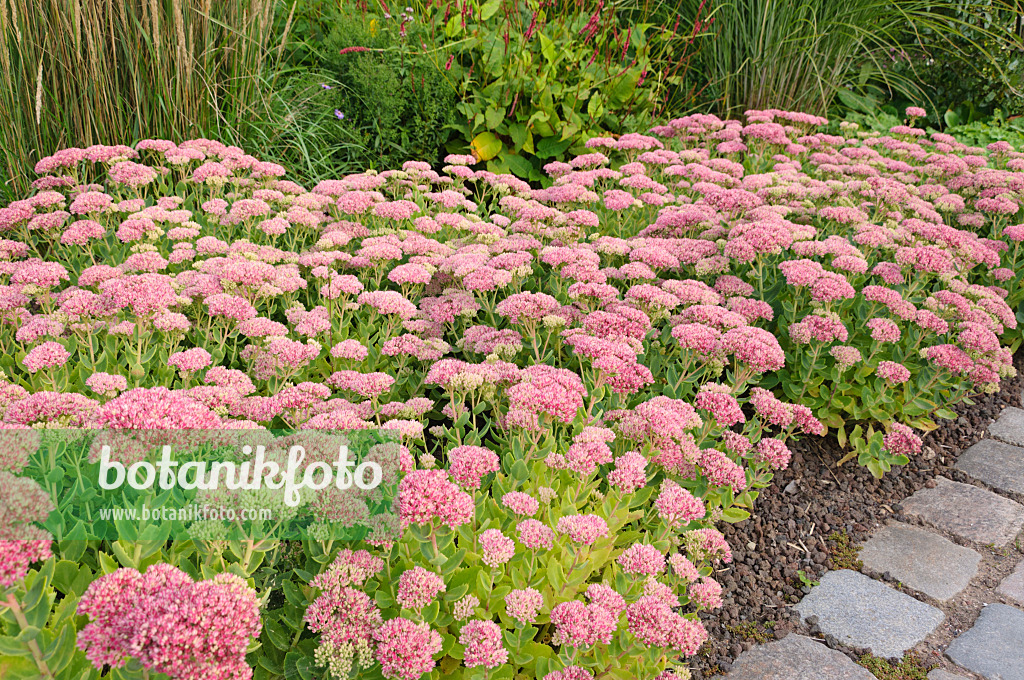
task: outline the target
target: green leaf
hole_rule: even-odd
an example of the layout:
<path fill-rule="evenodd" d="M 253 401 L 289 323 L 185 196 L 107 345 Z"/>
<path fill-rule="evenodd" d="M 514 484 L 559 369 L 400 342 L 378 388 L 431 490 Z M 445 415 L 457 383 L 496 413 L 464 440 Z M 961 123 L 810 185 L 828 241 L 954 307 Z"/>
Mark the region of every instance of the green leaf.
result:
<path fill-rule="evenodd" d="M 0 636 L 0 657 L 13 656 L 31 656 L 31 651 L 27 645 L 20 642 L 14 637 L 4 636 Z"/>
<path fill-rule="evenodd" d="M 476 156 L 482 160 L 486 161 L 491 159 L 498 155 L 501 151 L 503 146 L 501 140 L 491 132 L 483 132 L 475 137 L 471 142 L 471 146 Z"/>
<path fill-rule="evenodd" d="M 314 663 L 313 658 L 296 651 L 292 651 L 287 654 L 285 658 L 284 669 L 286 677 L 293 678 L 297 676 L 303 680 L 313 680 Z"/>
<path fill-rule="evenodd" d="M 27 643 L 37 638 L 40 632 L 40 628 L 31 625 L 22 629 L 19 634 L 15 638 L 16 641 L 22 643 Z"/>
<path fill-rule="evenodd" d="M 480 9 L 480 21 L 487 21 L 499 11 L 501 3 L 501 0 L 488 0 Z"/>
<path fill-rule="evenodd" d="M 485 112 L 485 122 L 488 130 L 496 130 L 505 118 L 505 108 L 488 107 Z"/>
<path fill-rule="evenodd" d="M 538 37 L 541 45 L 541 52 L 547 61 L 549 65 L 553 65 L 556 60 L 556 54 L 554 42 L 542 33 L 538 33 Z"/>
<path fill-rule="evenodd" d="M 59 635 L 44 651 L 44 659 L 51 671 L 58 675 L 73 659 L 76 647 L 76 630 L 73 623 L 69 622 L 62 627 Z"/>
<path fill-rule="evenodd" d="M 565 577 L 564 572 L 560 563 L 558 560 L 552 559 L 548 564 L 547 570 L 548 582 L 557 594 L 561 590 L 565 583 Z"/>
<path fill-rule="evenodd" d="M 609 104 L 613 107 L 623 106 L 630 99 L 634 92 L 639 79 L 640 71 L 636 69 L 632 69 L 614 82 L 606 91 L 607 92 Z"/>
<path fill-rule="evenodd" d="M 872 114 L 876 112 L 877 101 L 872 97 L 858 94 L 846 88 L 841 88 L 835 92 L 837 97 L 842 103 L 842 104 L 855 111 L 866 114 Z"/>
<path fill-rule="evenodd" d="M 538 157 L 543 159 L 560 156 L 568 149 L 571 144 L 571 140 L 559 140 L 552 137 L 543 137 L 536 145 Z"/>
<path fill-rule="evenodd" d="M 530 161 L 522 156 L 515 154 L 506 154 L 503 156 L 513 174 L 522 178 L 528 178 L 531 172 L 534 168 Z M 480 407 L 488 407 L 487 402 L 481 402 Z"/>
<path fill-rule="evenodd" d="M 730 523 L 734 523 L 742 521 L 750 517 L 751 513 L 745 510 L 736 507 L 732 507 L 723 511 L 722 515 L 722 519 Z"/>

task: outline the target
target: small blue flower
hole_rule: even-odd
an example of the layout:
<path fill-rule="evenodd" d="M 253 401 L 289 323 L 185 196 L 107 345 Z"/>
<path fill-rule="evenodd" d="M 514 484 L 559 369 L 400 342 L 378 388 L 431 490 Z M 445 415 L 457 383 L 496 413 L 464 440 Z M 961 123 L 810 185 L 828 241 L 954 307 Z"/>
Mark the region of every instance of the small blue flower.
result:
<path fill-rule="evenodd" d="M 340 120 L 344 120 L 344 113 L 342 113 L 339 109 L 335 109 L 334 114 L 335 112 L 335 116 Z"/>
<path fill-rule="evenodd" d="M 330 86 L 324 83 L 321 83 L 321 87 L 326 90 L 330 90 L 333 89 L 332 86 Z"/>

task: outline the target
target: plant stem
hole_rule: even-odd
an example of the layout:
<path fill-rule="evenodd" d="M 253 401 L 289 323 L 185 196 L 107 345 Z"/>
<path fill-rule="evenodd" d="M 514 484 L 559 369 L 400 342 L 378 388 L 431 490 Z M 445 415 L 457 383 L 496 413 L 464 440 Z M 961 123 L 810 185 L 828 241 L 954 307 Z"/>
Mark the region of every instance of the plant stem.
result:
<path fill-rule="evenodd" d="M 42 652 L 36 640 L 27 641 L 27 645 L 32 655 L 37 667 L 42 674 L 42 677 L 53 680 L 55 676 L 51 672 L 43 658 Z M 30 628 L 27 620 L 20 606 L 12 593 L 8 595 L 7 600 L 0 604 L 4 604 L 10 609 L 16 620 L 19 626 L 23 631 Z"/>

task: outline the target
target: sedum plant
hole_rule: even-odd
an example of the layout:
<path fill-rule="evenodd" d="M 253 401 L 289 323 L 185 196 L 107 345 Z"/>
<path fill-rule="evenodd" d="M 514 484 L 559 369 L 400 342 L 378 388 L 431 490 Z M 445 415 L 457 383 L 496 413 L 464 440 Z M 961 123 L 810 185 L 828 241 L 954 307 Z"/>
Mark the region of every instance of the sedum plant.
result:
<path fill-rule="evenodd" d="M 4 560 L 0 648 L 14 677 L 97 678 L 108 663 L 113 677 L 341 677 L 685 677 L 685 665 L 706 638 L 698 613 L 720 605 L 719 567 L 731 558 L 717 523 L 745 519 L 774 472 L 789 464 L 791 438 L 836 429 L 877 476 L 920 450 L 918 435 L 952 404 L 996 387 L 1009 374 L 1022 292 L 1019 213 L 1024 157 L 1005 143 L 980 150 L 913 126 L 921 110 L 909 109 L 910 123 L 881 134 L 827 134 L 817 116 L 776 110 L 748 111 L 744 122 L 696 114 L 642 133 L 588 139 L 586 152 L 545 166 L 551 186 L 539 190 L 511 175 L 476 168 L 473 156 L 452 155 L 439 170 L 421 162 L 324 181 L 308 189 L 286 179 L 286 169 L 211 140 L 63 149 L 41 160 L 33 194 L 0 210 L 2 423 L 23 433 L 31 428 L 383 430 L 398 438 L 387 451 L 399 467 L 395 521 L 365 518 L 343 503 L 321 503 L 318 510 L 365 530 L 359 541 L 219 540 L 211 534 L 175 541 L 143 534 L 102 542 L 47 518 L 26 548 L 24 529 L 61 504 L 57 489 L 0 485 L 4 506 L 20 508 L 20 535 L 0 524 Z M 165 662 L 180 640 L 151 638 L 130 627 L 124 603 L 162 582 L 171 602 L 223 601 L 246 615 L 210 625 L 232 643 L 215 651 L 205 637 L 183 666 Z M 31 456 L 6 446 L 0 474 L 17 475 Z M 217 612 L 181 607 L 182 629 Z"/>

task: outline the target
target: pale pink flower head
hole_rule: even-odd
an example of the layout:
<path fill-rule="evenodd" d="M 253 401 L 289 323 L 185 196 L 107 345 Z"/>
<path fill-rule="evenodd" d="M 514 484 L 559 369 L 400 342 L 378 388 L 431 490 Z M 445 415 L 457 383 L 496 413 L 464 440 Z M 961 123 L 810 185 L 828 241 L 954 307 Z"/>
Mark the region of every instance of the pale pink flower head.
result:
<path fill-rule="evenodd" d="M 334 345 L 330 350 L 331 357 L 355 361 L 363 361 L 368 355 L 368 349 L 361 343 L 357 340 L 345 340 Z"/>
<path fill-rule="evenodd" d="M 680 528 L 690 521 L 704 518 L 706 511 L 703 503 L 690 492 L 671 480 L 666 480 L 662 482 L 660 493 L 655 501 L 655 506 L 663 522 L 672 529 Z"/>
<path fill-rule="evenodd" d="M 476 608 L 480 606 L 479 598 L 471 594 L 463 597 L 454 604 L 452 614 L 456 621 L 463 621 L 473 616 Z"/>
<path fill-rule="evenodd" d="M 544 676 L 542 680 L 594 680 L 594 674 L 588 669 L 578 666 L 567 666 L 558 671 L 553 671 Z"/>
<path fill-rule="evenodd" d="M 403 608 L 416 611 L 420 611 L 434 600 L 438 594 L 444 592 L 446 587 L 442 577 L 419 566 L 416 566 L 403 572 L 399 579 L 396 600 Z"/>
<path fill-rule="evenodd" d="M 713 579 L 706 577 L 699 582 L 691 584 L 689 591 L 689 596 L 692 603 L 699 609 L 716 609 L 722 607 L 722 594 L 723 588 L 718 582 Z"/>
<path fill-rule="evenodd" d="M 21 361 L 29 373 L 35 373 L 40 370 L 44 369 L 64 366 L 70 358 L 70 354 L 61 343 L 53 341 L 47 341 L 29 351 Z"/>
<path fill-rule="evenodd" d="M 862 360 L 861 352 L 856 347 L 841 345 L 837 345 L 830 348 L 829 353 L 836 361 L 836 365 L 840 371 L 844 371 Z"/>
<path fill-rule="evenodd" d="M 543 605 L 543 597 L 540 592 L 532 588 L 513 590 L 506 595 L 505 600 L 507 613 L 513 618 L 525 624 L 533 623 L 536 619 L 539 611 Z"/>
<path fill-rule="evenodd" d="M 535 514 L 539 509 L 539 502 L 532 496 L 523 492 L 508 492 L 502 496 L 501 503 L 512 512 L 521 516 L 530 516 Z"/>
<path fill-rule="evenodd" d="M 910 371 L 904 365 L 891 361 L 880 361 L 876 370 L 876 374 L 888 382 L 892 386 L 898 385 L 904 383 L 910 379 L 911 375 Z"/>
<path fill-rule="evenodd" d="M 606 521 L 597 515 L 587 514 L 585 515 L 570 515 L 561 517 L 557 522 L 556 529 L 559 533 L 568 535 L 572 542 L 587 545 L 593 545 L 599 538 L 608 536 L 609 528 Z"/>
<path fill-rule="evenodd" d="M 874 318 L 867 321 L 866 325 L 871 331 L 872 338 L 881 343 L 898 342 L 901 336 L 900 328 L 892 321 L 884 318 Z"/>
<path fill-rule="evenodd" d="M 645 486 L 647 481 L 646 467 L 648 463 L 647 459 L 637 451 L 630 451 L 615 459 L 615 468 L 607 476 L 608 482 L 619 489 L 623 493 L 631 493 Z"/>
<path fill-rule="evenodd" d="M 666 566 L 666 560 L 662 552 L 652 545 L 636 543 L 631 546 L 621 553 L 616 561 L 623 569 L 625 573 L 636 575 L 652 576 L 664 573 Z"/>
<path fill-rule="evenodd" d="M 550 614 L 550 621 L 555 627 L 552 643 L 572 647 L 585 647 L 595 644 L 609 644 L 617 626 L 618 615 L 597 604 L 588 605 L 578 599 L 560 603 L 553 608 Z"/>
<path fill-rule="evenodd" d="M 492 621 L 476 620 L 469 622 L 462 627 L 459 638 L 459 644 L 464 646 L 464 655 L 463 660 L 466 667 L 471 668 L 482 666 L 486 668 L 496 668 L 508 661 L 508 653 L 502 645 L 503 635 L 502 628 Z"/>
<path fill-rule="evenodd" d="M 464 488 L 474 490 L 480 488 L 482 478 L 486 475 L 497 471 L 499 467 L 499 460 L 497 454 L 484 447 L 467 445 L 454 448 L 448 451 L 447 455 L 450 462 L 449 469 L 452 478 Z"/>
<path fill-rule="evenodd" d="M 499 529 L 486 529 L 479 537 L 482 554 L 481 561 L 491 568 L 495 568 L 511 559 L 515 551 L 514 541 L 504 536 Z"/>
<path fill-rule="evenodd" d="M 51 557 L 51 540 L 44 539 L 36 540 L 0 540 L 0 588 L 6 588 L 20 582 L 27 574 L 30 564 L 47 560 Z"/>
<path fill-rule="evenodd" d="M 190 349 L 174 353 L 168 359 L 168 366 L 176 368 L 184 374 L 190 374 L 203 369 L 211 365 L 212 357 L 209 352 L 200 347 Z"/>
<path fill-rule="evenodd" d="M 127 388 L 127 380 L 124 376 L 110 374 L 103 372 L 98 372 L 93 374 L 85 381 L 86 385 L 94 392 L 105 397 L 113 397 Z"/>
<path fill-rule="evenodd" d="M 911 428 L 900 423 L 893 423 L 889 433 L 883 437 L 883 445 L 886 450 L 895 455 L 911 456 L 920 452 L 922 447 L 922 440 L 915 434 Z"/>
<path fill-rule="evenodd" d="M 530 550 L 544 549 L 549 550 L 553 547 L 553 542 L 555 538 L 555 533 L 551 528 L 539 520 L 533 519 L 528 519 L 518 523 L 517 528 L 520 542 Z"/>
<path fill-rule="evenodd" d="M 707 633 L 700 621 L 693 621 L 674 611 L 666 601 L 656 595 L 644 595 L 626 609 L 626 614 L 630 633 L 643 644 L 652 647 L 672 649 L 686 656 L 693 656 L 708 638 Z"/>
<path fill-rule="evenodd" d="M 401 617 L 387 621 L 372 633 L 377 644 L 375 655 L 381 666 L 382 675 L 389 680 L 418 680 L 436 666 L 433 656 L 442 650 L 443 642 L 441 635 L 424 623 L 417 623 Z"/>

